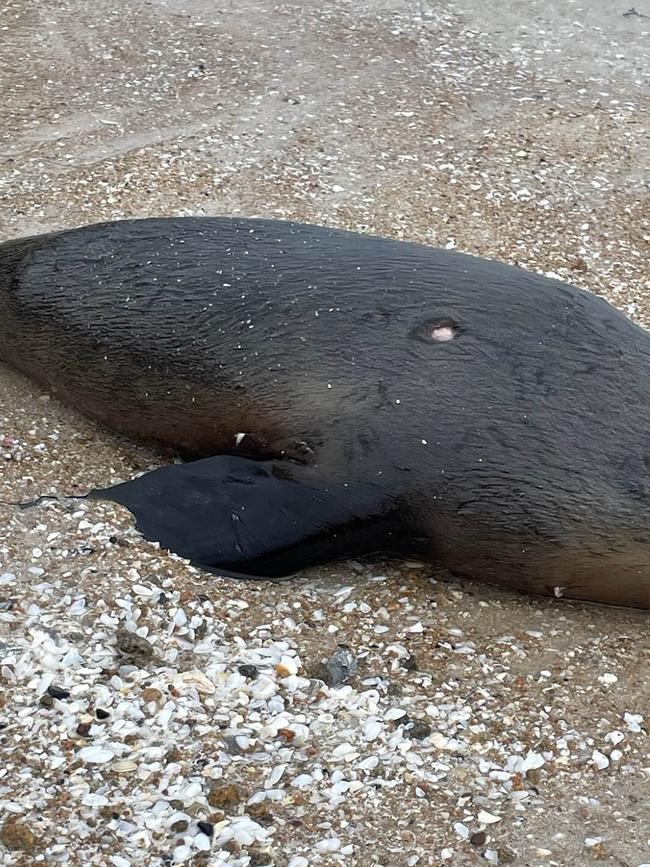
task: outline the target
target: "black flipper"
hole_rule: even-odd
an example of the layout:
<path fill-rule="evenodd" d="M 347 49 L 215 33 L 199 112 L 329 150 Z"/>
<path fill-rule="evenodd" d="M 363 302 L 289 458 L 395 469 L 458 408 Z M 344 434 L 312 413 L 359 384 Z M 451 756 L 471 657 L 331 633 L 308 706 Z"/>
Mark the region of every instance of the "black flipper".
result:
<path fill-rule="evenodd" d="M 300 481 L 294 477 L 301 467 L 233 456 L 223 455 L 189 463 L 165 466 L 131 481 L 89 493 L 89 497 L 114 501 L 123 505 L 135 515 L 137 528 L 147 538 L 203 567 L 219 573 L 240 577 L 271 578 L 289 575 L 311 565 L 351 556 L 362 556 L 372 553 L 398 553 L 402 534 L 391 505 L 383 502 L 381 489 L 372 485 L 330 488 Z"/>

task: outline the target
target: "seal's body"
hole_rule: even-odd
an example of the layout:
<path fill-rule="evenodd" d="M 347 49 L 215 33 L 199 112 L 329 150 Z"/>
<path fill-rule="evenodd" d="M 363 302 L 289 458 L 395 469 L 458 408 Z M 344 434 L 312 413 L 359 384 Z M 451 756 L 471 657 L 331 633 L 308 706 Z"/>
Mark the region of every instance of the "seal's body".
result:
<path fill-rule="evenodd" d="M 650 335 L 600 298 L 571 286 L 491 261 L 412 244 L 294 223 L 226 218 L 178 218 L 108 223 L 0 245 L 0 357 L 94 418 L 125 435 L 170 446 L 204 460 L 167 467 L 99 494 L 131 507 L 144 534 L 214 570 L 261 576 L 283 575 L 324 559 L 379 551 L 427 559 L 454 572 L 527 591 L 650 607 Z"/>

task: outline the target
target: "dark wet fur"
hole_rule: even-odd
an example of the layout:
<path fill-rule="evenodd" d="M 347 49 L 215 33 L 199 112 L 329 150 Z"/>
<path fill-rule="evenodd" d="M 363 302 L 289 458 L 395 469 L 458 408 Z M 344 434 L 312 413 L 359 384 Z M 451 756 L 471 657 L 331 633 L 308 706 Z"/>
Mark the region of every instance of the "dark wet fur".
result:
<path fill-rule="evenodd" d="M 650 336 L 603 300 L 571 286 L 495 262 L 416 245 L 299 224 L 219 217 L 115 222 L 0 245 L 0 356 L 97 420 L 124 434 L 213 459 L 212 463 L 166 468 L 104 493 L 133 509 L 143 533 L 204 564 L 247 574 L 278 574 L 335 557 L 384 550 L 428 559 L 455 572 L 526 590 L 650 606 L 650 537 L 648 495 L 650 488 Z M 237 466 L 244 477 L 261 463 L 271 473 L 248 484 L 232 484 L 228 454 L 246 455 Z M 452 342 L 432 342 L 431 328 L 449 325 L 456 330 Z M 245 531 L 228 517 L 240 506 L 249 511 Z"/>

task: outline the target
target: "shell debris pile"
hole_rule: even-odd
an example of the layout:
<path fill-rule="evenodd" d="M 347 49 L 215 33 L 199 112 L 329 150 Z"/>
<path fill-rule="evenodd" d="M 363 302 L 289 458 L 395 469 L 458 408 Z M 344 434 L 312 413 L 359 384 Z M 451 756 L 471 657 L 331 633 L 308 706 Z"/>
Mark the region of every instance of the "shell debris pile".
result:
<path fill-rule="evenodd" d="M 631 819 L 626 808 L 649 783 L 647 704 L 640 696 L 642 672 L 631 672 L 626 662 L 645 615 L 521 598 L 431 577 L 423 568 L 355 564 L 312 572 L 308 581 L 259 584 L 214 578 L 142 541 L 125 516 L 107 505 L 53 502 L 9 516 L 11 544 L 31 553 L 23 567 L 0 574 L 1 733 L 4 762 L 0 771 L 1 833 L 6 863 L 116 864 L 165 863 L 253 865 L 475 863 L 515 863 L 519 854 L 531 854 L 545 864 L 564 864 L 565 847 L 575 846 L 582 857 L 615 854 Z M 577 837 L 573 812 L 582 818 Z M 613 643 L 612 620 L 620 629 Z"/>

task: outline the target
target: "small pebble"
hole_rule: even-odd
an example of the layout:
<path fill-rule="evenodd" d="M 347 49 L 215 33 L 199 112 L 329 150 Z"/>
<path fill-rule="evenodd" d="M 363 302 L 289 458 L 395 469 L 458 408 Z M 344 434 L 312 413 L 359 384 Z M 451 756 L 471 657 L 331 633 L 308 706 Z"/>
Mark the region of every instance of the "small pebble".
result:
<path fill-rule="evenodd" d="M 18 851 L 33 852 L 38 846 L 40 841 L 38 836 L 32 830 L 27 822 L 18 817 L 8 817 L 0 827 L 0 841 L 9 851 Z"/>
<path fill-rule="evenodd" d="M 422 740 L 430 736 L 432 729 L 430 724 L 423 720 L 418 719 L 409 724 L 406 728 L 406 735 L 417 740 Z"/>
<path fill-rule="evenodd" d="M 417 660 L 414 654 L 410 654 L 401 661 L 401 665 L 405 670 L 410 671 L 417 671 L 418 669 Z"/>
<path fill-rule="evenodd" d="M 119 628 L 117 634 L 117 638 L 116 647 L 121 655 L 145 663 L 154 657 L 155 653 L 154 649 L 150 642 L 135 633 L 123 628 Z"/>
<path fill-rule="evenodd" d="M 233 784 L 214 784 L 208 789 L 207 800 L 210 806 L 226 810 L 231 810 L 236 807 L 241 803 L 243 796 L 239 787 Z"/>
<path fill-rule="evenodd" d="M 70 691 L 57 686 L 52 684 L 47 688 L 47 693 L 53 698 L 58 700 L 62 700 L 70 697 Z"/>

